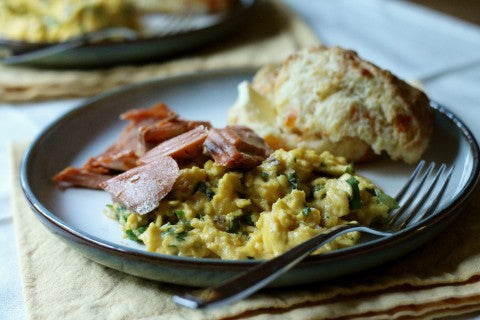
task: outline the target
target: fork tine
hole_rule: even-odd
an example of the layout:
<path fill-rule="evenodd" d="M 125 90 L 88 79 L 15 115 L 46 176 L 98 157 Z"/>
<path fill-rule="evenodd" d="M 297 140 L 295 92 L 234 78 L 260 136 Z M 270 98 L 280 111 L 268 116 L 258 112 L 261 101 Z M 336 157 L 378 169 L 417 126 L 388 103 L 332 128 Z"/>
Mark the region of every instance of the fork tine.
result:
<path fill-rule="evenodd" d="M 161 32 L 162 35 L 168 35 L 177 33 L 181 32 L 185 32 L 195 28 L 194 23 L 191 19 L 192 19 L 193 15 L 191 14 L 184 14 L 186 15 L 173 16 L 168 18 L 168 20 L 165 24 L 164 28 Z"/>
<path fill-rule="evenodd" d="M 410 192 L 409 196 L 406 201 L 402 204 L 398 210 L 388 218 L 388 223 L 392 224 L 396 223 L 401 216 L 402 216 L 405 211 L 411 204 L 424 184 L 427 178 L 430 175 L 435 165 L 433 161 L 427 168 L 425 172 L 421 175 L 420 182 L 416 186 L 412 192 Z M 401 199 L 405 195 L 407 190 L 401 190 L 405 193 L 401 195 Z M 414 176 L 415 172 L 412 175 L 414 181 L 418 173 Z M 411 185 L 407 184 L 409 190 Z M 413 184 L 413 180 L 411 183 L 409 180 L 409 183 Z M 423 169 L 423 164 L 422 167 Z"/>
<path fill-rule="evenodd" d="M 446 177 L 440 190 L 437 197 L 433 200 L 432 204 L 428 206 L 428 210 L 425 211 L 417 216 L 412 223 L 416 223 L 417 222 L 425 217 L 427 217 L 433 214 L 438 206 L 449 183 L 454 169 L 453 165 L 448 172 Z"/>
<path fill-rule="evenodd" d="M 440 177 L 446 169 L 446 164 L 442 164 L 437 172 L 434 177 L 427 191 L 423 195 L 420 200 L 416 202 L 416 204 L 413 209 L 410 210 L 410 212 L 406 212 L 405 215 L 404 221 L 400 223 L 400 228 L 403 228 L 411 222 L 415 222 L 423 218 L 428 211 L 423 211 L 419 210 L 425 205 L 425 201 L 428 199 L 435 188 Z M 406 208 L 405 211 L 408 209 L 410 208 Z"/>
<path fill-rule="evenodd" d="M 410 186 L 416 177 L 423 168 L 425 164 L 425 160 L 421 160 L 414 171 L 411 175 L 406 183 L 398 193 L 395 197 L 395 201 L 400 202 L 405 194 L 407 190 Z"/>

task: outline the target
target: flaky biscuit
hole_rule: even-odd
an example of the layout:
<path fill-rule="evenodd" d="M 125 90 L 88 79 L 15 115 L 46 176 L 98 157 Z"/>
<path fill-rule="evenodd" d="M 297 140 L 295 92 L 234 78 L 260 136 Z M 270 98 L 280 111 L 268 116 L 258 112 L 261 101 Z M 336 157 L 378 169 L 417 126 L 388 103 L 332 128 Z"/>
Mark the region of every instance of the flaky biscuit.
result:
<path fill-rule="evenodd" d="M 320 151 L 327 150 L 353 161 L 362 161 L 371 159 L 373 155 L 385 152 L 393 159 L 412 163 L 418 161 L 427 146 L 433 128 L 433 112 L 429 105 L 429 100 L 424 93 L 399 79 L 391 73 L 363 60 L 353 51 L 337 48 L 315 47 L 302 50 L 289 57 L 281 66 L 267 66 L 258 71 L 252 83 L 253 88 L 269 99 L 276 116 L 275 121 L 269 124 L 269 130 L 262 129 L 260 134 L 275 148 L 282 147 L 288 149 L 299 147 L 311 148 Z M 237 108 L 230 113 L 229 121 L 236 122 L 235 112 L 243 112 Z M 262 123 L 238 123 L 261 129 Z"/>

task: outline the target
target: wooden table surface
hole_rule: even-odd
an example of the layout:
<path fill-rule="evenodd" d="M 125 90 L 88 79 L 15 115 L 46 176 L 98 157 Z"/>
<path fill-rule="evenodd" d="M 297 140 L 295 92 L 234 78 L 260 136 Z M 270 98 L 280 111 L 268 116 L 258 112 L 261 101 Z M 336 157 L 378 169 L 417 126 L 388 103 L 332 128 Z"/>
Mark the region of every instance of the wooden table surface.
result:
<path fill-rule="evenodd" d="M 455 0 L 457 1 L 449 0 L 412 0 L 410 1 L 430 8 L 461 19 L 475 24 L 480 25 L 480 0 Z"/>

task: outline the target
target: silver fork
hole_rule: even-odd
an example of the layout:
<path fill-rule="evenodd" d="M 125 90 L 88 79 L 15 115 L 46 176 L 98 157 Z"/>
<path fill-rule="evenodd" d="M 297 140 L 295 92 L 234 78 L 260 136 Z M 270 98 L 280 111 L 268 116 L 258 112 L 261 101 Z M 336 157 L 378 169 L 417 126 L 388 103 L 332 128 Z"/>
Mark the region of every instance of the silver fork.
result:
<path fill-rule="evenodd" d="M 454 168 L 452 166 L 446 173 L 447 165 L 442 163 L 438 169 L 434 163 L 430 163 L 424 171 L 425 161 L 421 160 L 407 182 L 398 193 L 395 199 L 400 205 L 399 209 L 394 210 L 385 218 L 378 219 L 370 226 L 351 223 L 339 226 L 324 233 L 320 234 L 293 248 L 281 255 L 260 264 L 250 269 L 236 277 L 218 286 L 203 290 L 197 295 L 174 296 L 173 301 L 178 304 L 193 309 L 200 309 L 228 304 L 247 297 L 265 286 L 300 262 L 318 248 L 339 236 L 348 232 L 359 231 L 379 236 L 387 237 L 401 230 L 418 222 L 422 219 L 433 214 L 441 200 L 449 182 Z"/>
<path fill-rule="evenodd" d="M 7 65 L 27 62 L 38 59 L 50 56 L 72 49 L 82 47 L 86 45 L 98 42 L 102 42 L 107 40 L 118 39 L 135 40 L 139 38 L 139 34 L 133 29 L 121 27 L 112 27 L 93 32 L 90 32 L 80 36 L 61 42 L 16 54 L 9 53 L 4 55 L 6 57 L 0 56 L 0 62 Z"/>
<path fill-rule="evenodd" d="M 202 16 L 189 13 L 175 15 L 173 14 L 162 14 L 153 13 L 149 14 L 145 14 L 142 23 L 142 33 L 148 37 L 159 37 L 180 34 L 208 26 L 204 24 L 198 25 L 197 20 L 201 20 Z"/>

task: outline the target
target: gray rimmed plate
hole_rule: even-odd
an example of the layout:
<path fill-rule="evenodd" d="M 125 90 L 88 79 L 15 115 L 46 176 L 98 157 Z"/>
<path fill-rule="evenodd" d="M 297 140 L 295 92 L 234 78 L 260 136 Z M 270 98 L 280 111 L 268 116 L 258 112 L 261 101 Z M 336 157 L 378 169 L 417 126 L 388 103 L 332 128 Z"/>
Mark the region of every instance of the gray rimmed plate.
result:
<path fill-rule="evenodd" d="M 232 105 L 237 95 L 236 87 L 240 81 L 252 78 L 253 70 L 225 70 L 219 71 L 186 75 L 148 82 L 118 89 L 91 99 L 59 119 L 41 133 L 27 151 L 21 167 L 21 186 L 35 214 L 48 229 L 62 240 L 89 258 L 103 265 L 141 277 L 178 284 L 196 286 L 211 286 L 231 277 L 259 262 L 252 260 L 232 261 L 179 257 L 147 252 L 143 246 L 122 237 L 122 232 L 118 223 L 102 214 L 106 204 L 110 202 L 110 196 L 102 191 L 78 189 L 59 190 L 50 180 L 53 175 L 68 165 L 80 166 L 90 156 L 100 153 L 115 140 L 124 123 L 117 119 L 119 114 L 130 108 L 146 107 L 156 102 L 164 101 L 185 118 L 209 120 L 216 126 L 224 126 L 228 107 Z M 286 286 L 330 279 L 380 264 L 400 256 L 422 244 L 446 227 L 454 219 L 477 182 L 479 174 L 479 152 L 477 144 L 471 133 L 455 115 L 432 101 L 431 105 L 435 112 L 435 128 L 430 145 L 423 159 L 455 165 L 453 177 L 437 214 L 389 238 L 365 238 L 362 242 L 353 247 L 310 257 L 273 283 L 272 286 Z M 382 159 L 366 165 L 357 165 L 357 172 L 370 178 L 388 193 L 395 194 L 415 167 L 386 159 Z"/>
<path fill-rule="evenodd" d="M 257 0 L 240 0 L 231 8 L 223 12 L 199 15 L 188 14 L 184 15 L 166 14 L 142 14 L 140 18 L 141 30 L 135 39 L 127 39 L 119 41 L 104 41 L 77 46 L 70 48 L 65 42 L 49 43 L 33 43 L 4 39 L 0 38 L 0 52 L 5 51 L 22 58 L 6 59 L 4 64 L 15 65 L 26 65 L 39 67 L 76 68 L 102 67 L 120 64 L 143 62 L 149 60 L 155 60 L 167 58 L 190 49 L 217 41 L 238 30 L 242 23 L 246 23 L 251 9 L 255 7 Z M 40 49 L 44 49 L 53 45 L 59 45 L 65 48 L 60 50 L 45 50 L 46 54 L 35 54 L 22 56 L 22 53 L 32 52 Z"/>

